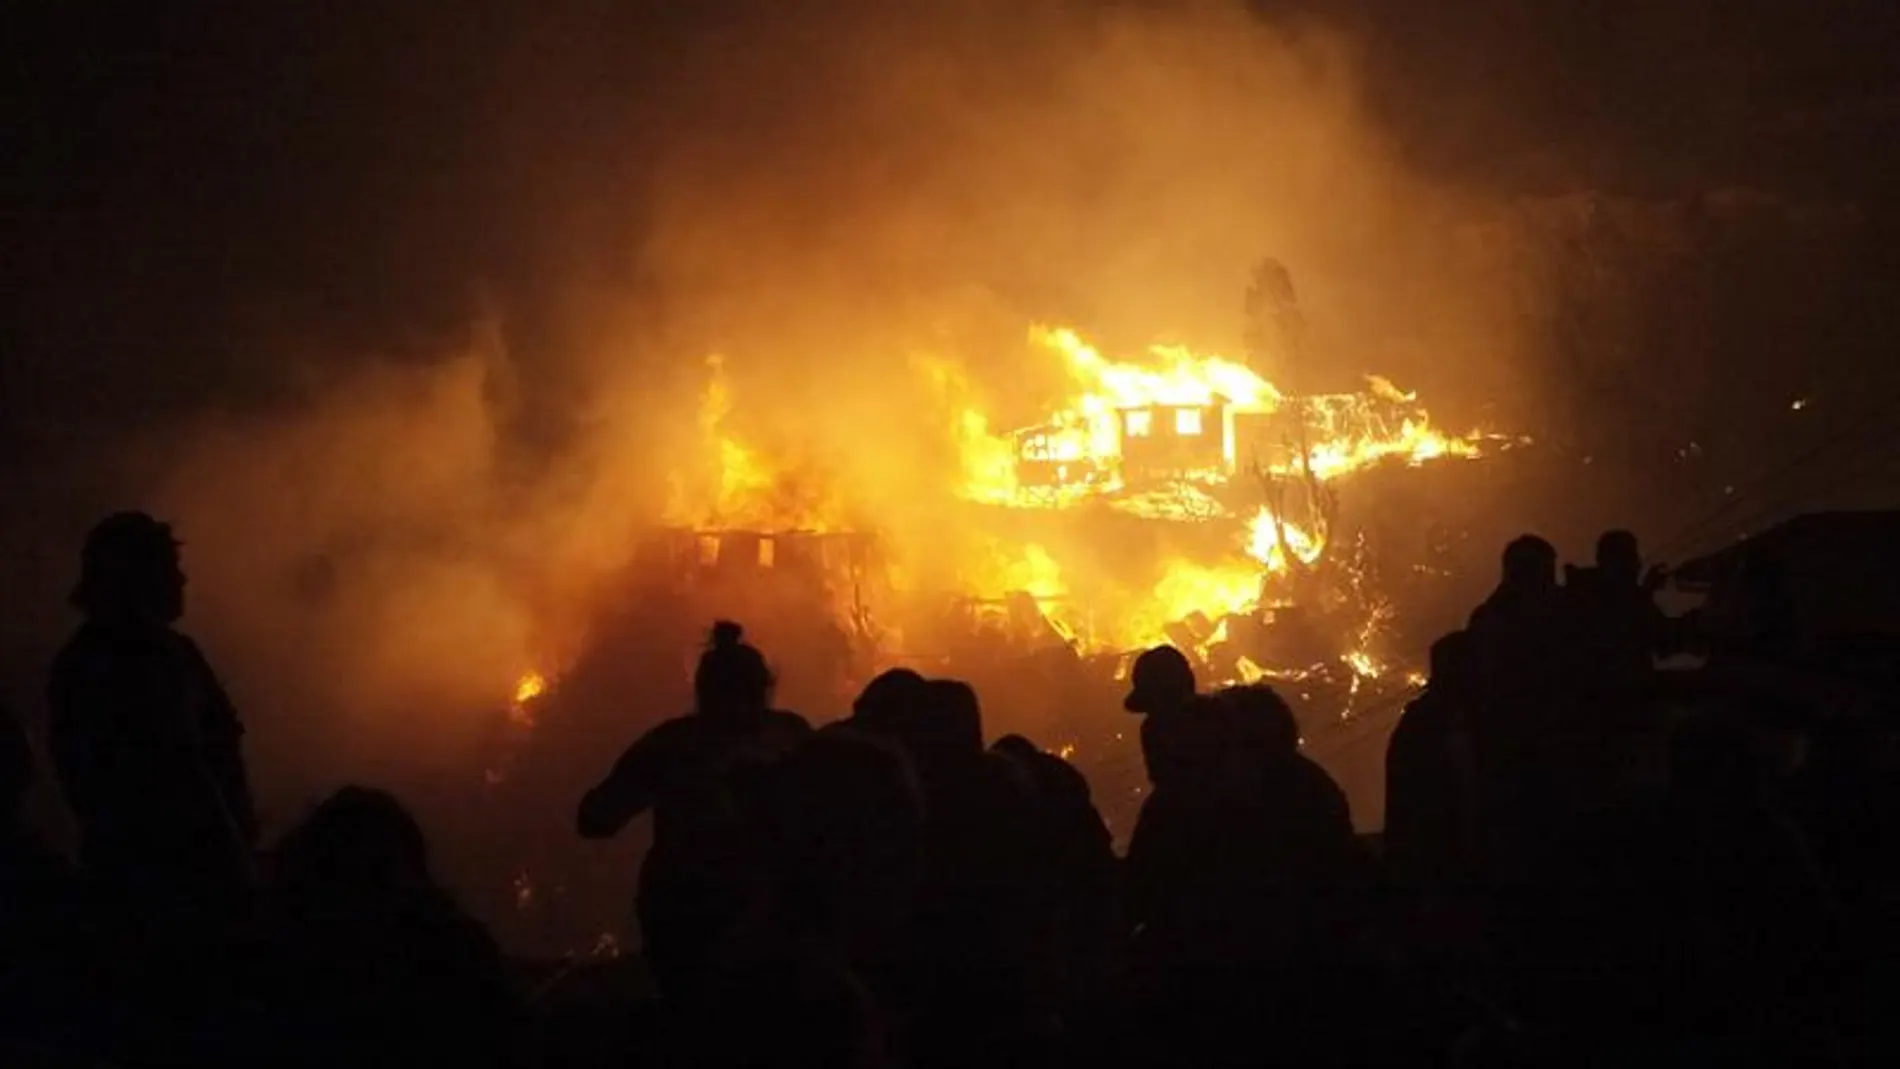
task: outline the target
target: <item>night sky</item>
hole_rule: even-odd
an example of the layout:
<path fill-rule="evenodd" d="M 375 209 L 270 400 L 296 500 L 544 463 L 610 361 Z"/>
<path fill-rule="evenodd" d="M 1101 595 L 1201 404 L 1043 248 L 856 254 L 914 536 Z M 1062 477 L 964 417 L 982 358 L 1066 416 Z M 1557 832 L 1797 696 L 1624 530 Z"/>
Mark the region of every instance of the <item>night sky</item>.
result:
<path fill-rule="evenodd" d="M 355 12 L 317 4 L 175 3 L 156 9 L 31 1 L 7 6 L 5 380 L 1 425 L 12 448 L 50 448 L 61 435 L 220 401 L 267 402 L 287 378 L 273 358 L 244 350 L 244 331 L 261 316 L 348 342 L 426 337 L 465 316 L 468 291 L 477 281 L 535 301 L 535 230 L 578 209 L 566 196 L 606 172 L 637 182 L 641 139 L 661 136 L 641 100 L 663 95 L 672 42 L 778 16 L 755 3 L 390 3 Z M 1374 107 L 1411 158 L 1434 172 L 1515 192 L 1584 189 L 1657 198 L 1737 184 L 1884 207 L 1900 173 L 1895 125 L 1900 119 L 1900 15 L 1876 0 L 1729 5 L 1700 0 L 1531 4 L 1452 0 L 1423 7 L 1394 0 L 1351 0 L 1336 4 L 1259 4 L 1271 17 L 1345 27 L 1360 45 Z M 822 22 L 834 4 L 813 4 L 799 17 Z"/>

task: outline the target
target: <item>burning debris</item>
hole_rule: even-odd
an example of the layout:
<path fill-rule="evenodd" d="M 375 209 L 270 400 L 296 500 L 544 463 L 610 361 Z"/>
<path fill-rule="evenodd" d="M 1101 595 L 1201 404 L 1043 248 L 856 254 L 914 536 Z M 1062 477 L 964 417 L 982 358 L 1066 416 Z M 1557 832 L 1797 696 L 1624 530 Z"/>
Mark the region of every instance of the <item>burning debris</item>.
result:
<path fill-rule="evenodd" d="M 517 678 L 511 698 L 506 707 L 506 724 L 515 740 L 523 737 L 535 727 L 538 707 L 548 692 L 550 682 L 542 672 L 530 670 Z M 511 777 L 515 748 L 510 744 L 504 748 L 495 762 L 485 769 L 483 775 L 484 783 L 491 788 L 500 786 Z"/>
<path fill-rule="evenodd" d="M 987 434 L 988 418 L 974 410 L 961 413 L 966 500 L 1017 510 L 1070 511 L 1098 503 L 1143 520 L 1227 530 L 1225 552 L 1167 560 L 1144 605 L 1108 622 L 1064 616 L 1064 606 L 1048 608 L 1083 648 L 1122 650 L 1167 641 L 1197 657 L 1212 680 L 1233 681 L 1311 676 L 1316 665 L 1336 661 L 1346 668 L 1347 710 L 1388 668 L 1373 649 L 1393 609 L 1369 585 L 1363 544 L 1346 554 L 1333 552 L 1340 521 L 1334 483 L 1377 466 L 1480 456 L 1483 434 L 1449 435 L 1436 430 L 1415 396 L 1374 375 L 1362 392 L 1293 396 L 1241 363 L 1172 346 L 1154 346 L 1143 363 L 1111 362 L 1072 329 L 1039 327 L 1030 330 L 1031 344 L 1062 359 L 1077 390 L 1045 423 L 1004 436 Z M 1043 600 L 1080 594 L 1062 583 L 1063 569 L 1042 545 L 1028 545 L 1021 552 L 1040 582 L 1017 587 Z M 1014 463 L 996 462 L 1007 449 Z"/>
<path fill-rule="evenodd" d="M 1367 473 L 1480 457 L 1498 436 L 1439 431 L 1415 394 L 1373 375 L 1356 392 L 1302 393 L 1268 380 L 1257 367 L 1298 370 L 1301 324 L 1284 271 L 1268 263 L 1249 294 L 1248 354 L 1245 362 L 1157 344 L 1138 360 L 1112 360 L 1070 327 L 1029 328 L 1028 351 L 1052 360 L 1066 384 L 1034 425 L 1005 431 L 975 396 L 963 365 L 937 358 L 913 361 L 937 413 L 917 412 L 916 427 L 943 426 L 958 476 L 944 488 L 862 486 L 819 458 L 757 446 L 738 430 L 725 360 L 711 356 L 697 420 L 698 442 L 672 474 L 660 554 L 641 558 L 673 583 L 702 586 L 724 616 L 802 620 L 817 612 L 838 635 L 836 655 L 818 658 L 843 677 L 842 698 L 876 671 L 900 662 L 971 677 L 975 661 L 1003 661 L 1051 675 L 1052 690 L 1083 677 L 1113 681 L 1137 649 L 1167 642 L 1190 654 L 1206 683 L 1275 681 L 1344 716 L 1408 691 L 1416 674 L 1384 641 L 1397 614 L 1364 531 L 1342 522 L 1339 487 Z M 938 500 L 921 524 L 912 511 L 897 523 L 881 490 Z M 508 715 L 525 727 L 546 679 L 525 678 Z M 929 475 L 895 467 L 915 484 Z"/>
<path fill-rule="evenodd" d="M 532 727 L 534 723 L 534 704 L 547 690 L 547 680 L 540 672 L 531 671 L 521 676 L 517 682 L 514 694 L 508 709 L 509 718 L 511 722 L 524 727 Z"/>

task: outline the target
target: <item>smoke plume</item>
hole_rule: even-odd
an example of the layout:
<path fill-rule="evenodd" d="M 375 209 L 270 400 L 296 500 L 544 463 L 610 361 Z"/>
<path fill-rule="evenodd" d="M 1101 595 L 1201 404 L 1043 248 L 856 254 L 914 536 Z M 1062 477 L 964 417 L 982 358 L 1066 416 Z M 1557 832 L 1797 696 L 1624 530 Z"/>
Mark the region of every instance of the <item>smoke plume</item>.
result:
<path fill-rule="evenodd" d="M 722 354 L 732 384 L 731 432 L 849 500 L 902 544 L 928 548 L 957 469 L 951 421 L 919 361 L 961 367 L 977 402 L 1003 427 L 1033 420 L 1061 386 L 1052 362 L 1025 347 L 1030 322 L 1072 323 L 1116 353 L 1164 340 L 1239 355 L 1242 294 L 1253 263 L 1270 254 L 1290 267 L 1309 321 L 1317 389 L 1378 372 L 1424 392 L 1443 416 L 1510 390 L 1518 318 L 1497 286 L 1496 204 L 1415 175 L 1365 105 L 1355 41 L 1316 23 L 1266 22 L 1238 3 L 963 3 L 718 4 L 693 9 L 557 5 L 528 26 L 462 28 L 385 46 L 384 100 L 354 101 L 341 124 L 402 104 L 415 113 L 377 119 L 374 145 L 396 151 L 435 116 L 456 114 L 453 151 L 418 156 L 400 197 L 365 182 L 309 201 L 352 210 L 331 222 L 364 243 L 325 251 L 327 289 L 378 306 L 347 321 L 312 295 L 269 303 L 248 290 L 208 328 L 270 387 L 268 401 L 186 405 L 135 437 L 132 484 L 188 541 L 193 627 L 225 668 L 265 747 L 323 765 L 397 753 L 435 761 L 466 751 L 521 672 L 578 656 L 642 530 L 662 519 L 674 479 L 706 463 L 696 418 L 709 353 Z M 394 93 L 407 54 L 411 78 L 452 87 Z"/>

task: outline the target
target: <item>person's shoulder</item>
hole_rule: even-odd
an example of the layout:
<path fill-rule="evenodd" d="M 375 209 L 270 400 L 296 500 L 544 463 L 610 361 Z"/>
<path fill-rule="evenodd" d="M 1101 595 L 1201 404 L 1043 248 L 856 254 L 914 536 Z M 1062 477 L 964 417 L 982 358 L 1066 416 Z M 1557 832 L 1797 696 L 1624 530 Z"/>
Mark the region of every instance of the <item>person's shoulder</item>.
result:
<path fill-rule="evenodd" d="M 113 644 L 107 641 L 100 629 L 90 624 L 81 624 L 67 638 L 55 655 L 52 663 L 55 671 L 87 663 L 111 653 Z"/>
<path fill-rule="evenodd" d="M 814 730 L 809 721 L 800 714 L 789 710 L 773 709 L 767 713 L 768 724 L 774 729 L 799 734 L 809 734 Z"/>
<path fill-rule="evenodd" d="M 490 931 L 446 891 L 439 888 L 429 888 L 416 895 L 399 915 L 406 915 L 414 932 L 426 934 L 436 954 L 462 967 L 479 969 L 499 967 L 502 959 L 501 947 Z"/>
<path fill-rule="evenodd" d="M 684 743 L 701 737 L 709 730 L 701 717 L 689 714 L 670 718 L 650 728 L 640 740 L 642 744 L 663 746 Z"/>
<path fill-rule="evenodd" d="M 1411 733 L 1432 728 L 1445 723 L 1450 718 L 1451 706 L 1444 696 L 1428 689 L 1405 705 L 1394 727 L 1395 732 L 1402 730 Z"/>
<path fill-rule="evenodd" d="M 92 625 L 81 625 L 67 640 L 53 658 L 49 674 L 49 684 L 54 696 L 74 690 L 111 684 L 125 673 L 128 655 L 136 652 L 117 638 Z"/>
<path fill-rule="evenodd" d="M 1297 775 L 1304 785 L 1311 789 L 1345 797 L 1343 790 L 1329 772 L 1320 764 L 1303 753 L 1294 754 L 1294 765 L 1297 771 Z"/>
<path fill-rule="evenodd" d="M 208 666 L 209 662 L 201 646 L 189 635 L 174 628 L 165 628 L 162 633 L 166 645 L 176 655 Z"/>
<path fill-rule="evenodd" d="M 1086 777 L 1070 763 L 1057 755 L 1039 751 L 1028 759 L 1028 770 L 1040 793 L 1059 806 L 1077 810 L 1095 808 L 1091 788 Z"/>
<path fill-rule="evenodd" d="M 202 660 L 203 656 L 196 644 L 180 632 L 168 627 L 118 627 L 87 621 L 74 630 L 54 658 L 54 670 L 146 659 L 154 656 L 183 655 Z"/>

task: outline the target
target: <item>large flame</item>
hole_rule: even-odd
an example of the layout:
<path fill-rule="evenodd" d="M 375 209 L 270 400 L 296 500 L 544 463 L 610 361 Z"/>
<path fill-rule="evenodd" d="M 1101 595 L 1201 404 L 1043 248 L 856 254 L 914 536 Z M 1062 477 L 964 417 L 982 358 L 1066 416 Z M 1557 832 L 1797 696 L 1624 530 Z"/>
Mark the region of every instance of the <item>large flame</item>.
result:
<path fill-rule="evenodd" d="M 912 361 L 942 407 L 934 420 L 957 457 L 959 477 L 944 497 L 1015 509 L 1062 509 L 1090 500 L 1149 519 L 1228 522 L 1235 533 L 1224 555 L 1168 558 L 1131 589 L 1096 566 L 1073 570 L 1060 541 L 1009 541 L 986 533 L 961 542 L 948 568 L 966 594 L 983 600 L 1024 593 L 1037 600 L 1055 629 L 1084 647 L 1121 650 L 1178 639 L 1180 621 L 1197 618 L 1204 641 L 1216 641 L 1226 617 L 1257 610 L 1271 581 L 1315 564 L 1326 554 L 1328 533 L 1318 513 L 1301 518 L 1275 512 L 1280 505 L 1249 504 L 1237 514 L 1230 503 L 1275 484 L 1293 488 L 1310 513 L 1317 487 L 1380 463 L 1421 464 L 1443 458 L 1478 456 L 1480 435 L 1452 436 L 1435 429 L 1414 395 L 1375 375 L 1361 392 L 1293 397 L 1242 363 L 1172 345 L 1153 345 L 1141 362 L 1112 361 L 1070 327 L 1034 326 L 1027 333 L 1032 349 L 1058 358 L 1068 384 L 1044 423 L 1012 433 L 1001 431 L 959 363 L 934 356 Z M 724 362 L 714 355 L 699 412 L 701 472 L 675 472 L 667 522 L 702 529 L 845 530 L 835 480 L 813 479 L 735 433 Z M 1143 480 L 1131 477 L 1131 436 L 1184 443 L 1195 458 L 1177 477 Z M 1381 665 L 1366 649 L 1370 631 L 1358 637 L 1349 667 L 1358 678 Z M 1278 439 L 1244 438 L 1242 423 L 1278 417 Z M 1243 677 L 1270 671 L 1248 660 L 1238 670 Z M 1083 593 L 1086 609 L 1066 604 Z"/>
<path fill-rule="evenodd" d="M 666 522 L 676 526 L 709 530 L 746 529 L 825 531 L 839 527 L 839 506 L 826 481 L 784 465 L 740 440 L 729 426 L 733 400 L 722 354 L 707 356 L 708 381 L 700 400 L 697 421 L 702 469 L 670 472 Z"/>
<path fill-rule="evenodd" d="M 1084 471 L 1100 474 L 1091 488 L 1110 492 L 1121 486 L 1120 470 L 1124 457 L 1122 415 L 1144 422 L 1155 418 L 1145 410 L 1220 409 L 1223 426 L 1194 430 L 1221 436 L 1223 476 L 1237 475 L 1256 462 L 1266 475 L 1310 475 L 1325 481 L 1395 458 L 1414 465 L 1445 457 L 1478 457 L 1480 435 L 1453 436 L 1435 429 L 1413 393 L 1401 390 L 1382 376 L 1367 376 L 1368 388 L 1361 393 L 1313 395 L 1296 401 L 1244 364 L 1171 345 L 1151 346 L 1146 364 L 1110 361 L 1070 327 L 1031 327 L 1029 342 L 1062 357 L 1077 390 L 1051 416 L 1046 426 L 1031 430 L 1025 452 L 1028 457 L 1074 468 L 1059 474 L 1058 482 L 1079 481 Z M 958 415 L 967 496 L 974 500 L 1034 507 L 1064 504 L 1079 492 L 1026 491 L 1013 468 L 997 459 L 1011 455 L 1011 442 L 992 433 L 986 414 L 966 408 Z M 1300 405 L 1309 428 L 1303 451 L 1281 461 L 1242 456 L 1231 422 L 1233 416 L 1273 415 L 1294 402 Z M 1395 427 L 1383 409 L 1406 409 Z M 1200 416 L 1177 411 L 1177 418 L 1199 421 Z"/>

